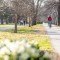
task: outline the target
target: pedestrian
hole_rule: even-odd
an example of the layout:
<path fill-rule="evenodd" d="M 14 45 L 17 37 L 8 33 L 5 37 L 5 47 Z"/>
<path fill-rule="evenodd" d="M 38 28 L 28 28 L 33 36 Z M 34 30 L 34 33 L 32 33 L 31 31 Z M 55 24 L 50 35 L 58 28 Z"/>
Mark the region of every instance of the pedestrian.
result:
<path fill-rule="evenodd" d="M 22 21 L 21 19 L 20 24 L 23 25 L 23 20 Z"/>
<path fill-rule="evenodd" d="M 51 29 L 52 25 L 52 17 L 50 15 L 48 18 L 48 25 Z"/>
<path fill-rule="evenodd" d="M 25 19 L 24 21 L 24 26 L 25 24 Z"/>

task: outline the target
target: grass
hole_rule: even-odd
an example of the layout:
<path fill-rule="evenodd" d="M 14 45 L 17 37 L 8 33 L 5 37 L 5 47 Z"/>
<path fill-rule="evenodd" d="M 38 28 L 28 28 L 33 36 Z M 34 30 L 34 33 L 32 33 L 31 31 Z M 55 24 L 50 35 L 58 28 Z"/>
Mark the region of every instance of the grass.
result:
<path fill-rule="evenodd" d="M 51 45 L 50 40 L 48 36 L 48 34 L 47 36 L 45 30 L 43 26 L 38 24 L 39 25 L 37 25 L 30 27 L 26 26 L 22 26 L 18 27 L 18 33 L 14 33 L 13 29 L 11 29 L 1 32 L 0 30 L 0 40 L 7 39 L 11 40 L 11 41 L 15 40 L 19 40 L 24 39 L 29 41 L 29 43 L 33 44 L 31 43 L 38 44 L 40 49 L 41 50 L 45 50 L 52 51 L 53 49 Z M 6 28 L 6 25 L 5 26 Z"/>
<path fill-rule="evenodd" d="M 19 26 L 18 24 L 18 29 L 17 33 L 19 33 L 23 34 L 21 33 L 25 34 L 23 33 L 27 34 L 25 33 L 30 34 L 31 33 L 32 34 L 36 33 L 35 34 L 37 33 L 42 34 L 46 34 L 46 31 L 45 33 L 44 29 L 41 24 L 39 25 L 40 24 L 33 26 L 32 27 L 24 26 Z M 13 25 L 7 25 L 3 26 L 4 25 L 0 26 L 1 27 L 6 27 L 4 28 L 11 27 L 13 26 L 13 28 L 12 29 L 8 29 L 2 32 L 9 32 L 14 33 L 14 26 Z"/>

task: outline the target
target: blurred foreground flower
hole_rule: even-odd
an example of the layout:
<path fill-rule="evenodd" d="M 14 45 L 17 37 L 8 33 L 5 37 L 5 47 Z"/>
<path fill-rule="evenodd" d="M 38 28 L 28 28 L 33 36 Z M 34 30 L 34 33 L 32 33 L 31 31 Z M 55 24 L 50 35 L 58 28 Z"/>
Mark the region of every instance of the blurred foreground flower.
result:
<path fill-rule="evenodd" d="M 43 53 L 41 52 L 39 48 L 36 48 L 39 46 L 36 46 L 37 44 L 38 43 L 34 44 L 36 43 L 31 44 L 27 41 L 25 39 L 18 41 L 20 40 L 18 40 L 11 42 L 10 40 L 6 39 L 4 40 L 2 40 L 0 46 L 0 59 L 2 56 L 3 60 L 30 60 L 28 59 L 33 60 L 37 59 L 40 60 L 38 59 L 45 57 L 43 56 L 47 57 L 48 53 L 49 52 Z M 34 40 L 34 42 L 35 42 L 35 41 Z M 48 55 L 48 57 L 49 57 L 49 56 Z"/>

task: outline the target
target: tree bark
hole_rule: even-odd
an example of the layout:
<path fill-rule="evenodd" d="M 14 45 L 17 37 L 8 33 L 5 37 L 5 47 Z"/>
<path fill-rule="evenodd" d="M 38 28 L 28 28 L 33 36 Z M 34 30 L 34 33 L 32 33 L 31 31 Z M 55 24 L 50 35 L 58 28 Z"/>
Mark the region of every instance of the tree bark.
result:
<path fill-rule="evenodd" d="M 31 20 L 29 16 L 29 27 L 31 27 Z"/>
<path fill-rule="evenodd" d="M 60 25 L 60 0 L 59 0 L 58 9 L 58 25 Z"/>
<path fill-rule="evenodd" d="M 6 22 L 7 25 L 9 22 L 7 17 Z"/>
<path fill-rule="evenodd" d="M 1 16 L 1 24 L 3 24 L 3 18 Z"/>
<path fill-rule="evenodd" d="M 32 22 L 32 26 L 35 25 L 36 25 L 36 17 L 34 15 Z"/>
<path fill-rule="evenodd" d="M 15 31 L 13 32 L 17 33 L 17 14 L 15 14 Z"/>

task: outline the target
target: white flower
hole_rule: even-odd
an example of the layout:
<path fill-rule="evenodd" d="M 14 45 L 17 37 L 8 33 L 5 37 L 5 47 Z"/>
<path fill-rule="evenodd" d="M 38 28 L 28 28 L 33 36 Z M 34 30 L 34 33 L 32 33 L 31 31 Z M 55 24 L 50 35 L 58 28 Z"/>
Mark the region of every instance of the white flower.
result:
<path fill-rule="evenodd" d="M 10 40 L 6 39 L 3 40 L 4 44 L 8 45 L 10 42 Z"/>
<path fill-rule="evenodd" d="M 45 52 L 44 57 L 50 57 L 50 54 L 47 52 Z"/>
<path fill-rule="evenodd" d="M 39 53 L 40 52 L 36 52 L 38 51 L 34 48 L 32 48 L 30 54 L 31 52 L 31 56 L 36 57 L 38 57 Z"/>
<path fill-rule="evenodd" d="M 36 48 L 33 48 L 31 47 L 31 44 L 29 44 L 26 40 L 17 41 L 17 40 L 13 42 L 10 42 L 10 40 L 6 39 L 5 40 L 1 41 L 1 45 L 0 46 L 1 46 L 1 49 L 0 49 L 0 58 L 1 56 L 5 55 L 4 57 L 4 60 L 8 60 L 10 58 L 7 55 L 13 54 L 14 56 L 15 54 L 21 53 L 20 60 L 27 60 L 27 58 L 29 58 L 31 55 L 32 57 L 38 57 L 39 56 L 39 53 Z M 37 44 L 37 42 L 35 43 L 35 41 L 32 42 L 33 45 L 34 43 Z M 2 46 L 4 46 L 2 47 Z M 8 54 L 6 55 L 6 54 Z"/>
<path fill-rule="evenodd" d="M 15 44 L 19 45 L 20 43 L 21 42 L 17 40 L 15 43 Z"/>
<path fill-rule="evenodd" d="M 0 43 L 0 47 L 1 49 L 4 45 L 4 42 L 2 40 Z"/>
<path fill-rule="evenodd" d="M 8 55 L 4 55 L 4 60 L 9 60 L 9 56 Z"/>
<path fill-rule="evenodd" d="M 23 41 L 20 41 L 20 45 L 24 45 L 24 47 L 27 42 L 25 40 L 21 40 Z"/>
<path fill-rule="evenodd" d="M 28 43 L 25 43 L 24 47 L 26 48 L 30 48 L 32 46 Z"/>
<path fill-rule="evenodd" d="M 18 49 L 18 44 L 14 43 L 16 42 L 12 42 L 8 45 L 6 46 L 10 49 L 8 50 L 12 50 L 10 51 L 15 54 L 17 49 Z"/>
<path fill-rule="evenodd" d="M 35 48 L 30 48 L 28 49 L 27 47 L 26 52 L 28 53 L 32 56 L 34 57 L 38 57 L 39 53 Z"/>
<path fill-rule="evenodd" d="M 9 56 L 10 52 L 6 47 L 4 47 L 0 49 L 0 56 L 4 56 L 2 55 L 8 54 Z"/>
<path fill-rule="evenodd" d="M 20 46 L 18 50 L 17 49 L 17 53 L 21 53 L 25 51 L 25 47 L 24 46 Z"/>
<path fill-rule="evenodd" d="M 30 57 L 28 53 L 26 52 L 22 53 L 22 54 L 19 59 L 22 60 L 28 60 L 26 59 Z"/>

